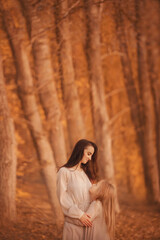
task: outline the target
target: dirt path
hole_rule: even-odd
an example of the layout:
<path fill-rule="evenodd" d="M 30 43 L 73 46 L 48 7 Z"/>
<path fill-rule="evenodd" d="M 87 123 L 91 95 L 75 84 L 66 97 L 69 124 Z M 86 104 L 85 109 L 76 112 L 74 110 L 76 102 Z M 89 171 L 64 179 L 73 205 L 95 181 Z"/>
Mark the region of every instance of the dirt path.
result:
<path fill-rule="evenodd" d="M 34 183 L 34 188 L 31 187 L 24 184 L 23 187 L 23 191 L 19 188 L 17 194 L 17 199 L 18 219 L 17 223 L 12 227 L 0 230 L 0 240 L 61 240 L 62 231 L 58 232 L 54 224 L 54 218 L 52 214 L 50 206 L 48 202 L 47 195 L 44 185 L 41 183 Z M 118 216 L 116 222 L 116 240 L 160 240 L 160 209 L 156 206 L 151 206 L 139 204 L 139 205 L 124 203 L 124 201 L 121 205 L 121 212 Z"/>

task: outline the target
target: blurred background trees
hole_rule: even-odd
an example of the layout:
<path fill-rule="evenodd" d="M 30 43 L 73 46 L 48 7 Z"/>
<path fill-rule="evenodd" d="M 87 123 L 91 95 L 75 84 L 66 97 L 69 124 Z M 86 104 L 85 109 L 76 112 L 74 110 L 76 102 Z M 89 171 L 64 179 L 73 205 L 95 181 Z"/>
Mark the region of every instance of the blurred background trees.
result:
<path fill-rule="evenodd" d="M 1 137 L 0 146 L 0 217 L 0 226 L 4 225 L 8 221 L 15 221 L 16 217 L 16 169 L 17 165 L 16 148 L 16 144 L 14 126 L 13 120 L 11 116 L 10 111 L 8 104 L 6 92 L 5 88 L 3 71 L 2 58 L 0 58 L 0 133 Z M 2 57 L 1 55 L 0 53 L 0 57 Z"/>
<path fill-rule="evenodd" d="M 160 20 L 160 2 L 156 0 L 145 0 L 141 1 L 135 0 L 106 0 L 102 1 L 94 0 L 40 0 L 0 0 L 0 50 L 1 54 L 0 77 L 0 103 L 1 137 L 0 144 L 1 148 L 6 150 L 1 152 L 0 167 L 0 193 L 4 196 L 12 191 L 16 191 L 15 176 L 16 157 L 18 159 L 17 168 L 17 189 L 22 188 L 25 180 L 34 185 L 36 181 L 46 185 L 50 202 L 55 216 L 63 217 L 58 215 L 60 211 L 55 189 L 57 168 L 66 162 L 76 142 L 83 137 L 96 142 L 99 148 L 99 154 L 98 161 L 100 177 L 104 177 L 116 181 L 119 199 L 126 198 L 129 193 L 134 199 L 142 201 L 148 200 L 154 202 L 160 201 L 160 74 L 159 70 L 160 62 L 160 32 L 159 28 Z M 12 215 L 7 209 L 8 218 L 12 220 L 11 215 L 15 217 L 15 196 L 13 193 L 11 201 L 7 208 L 13 203 Z M 10 184 L 6 184 L 5 190 L 3 185 L 4 181 L 3 168 L 5 169 L 8 180 L 13 182 L 12 189 Z M 15 136 L 17 143 L 17 150 L 15 154 L 15 144 L 7 145 L 4 149 L 4 143 L 15 142 Z M 4 205 L 6 200 L 0 200 L 0 206 Z M 13 133 L 13 121 L 15 126 L 15 132 Z M 39 175 L 40 171 L 43 178 Z"/>

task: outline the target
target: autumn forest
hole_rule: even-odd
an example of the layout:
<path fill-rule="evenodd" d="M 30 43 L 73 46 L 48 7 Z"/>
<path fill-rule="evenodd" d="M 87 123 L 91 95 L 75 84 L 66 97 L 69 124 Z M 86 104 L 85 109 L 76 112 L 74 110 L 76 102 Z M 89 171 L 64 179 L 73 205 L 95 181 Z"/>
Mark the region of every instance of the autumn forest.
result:
<path fill-rule="evenodd" d="M 160 236 L 160 229 L 158 223 L 160 219 L 160 0 L 0 0 L 0 239 L 14 240 L 61 239 L 63 215 L 56 194 L 56 177 L 57 169 L 67 161 L 76 142 L 80 139 L 88 139 L 96 143 L 98 147 L 98 157 L 99 179 L 105 178 L 115 182 L 117 190 L 117 204 L 120 212 L 117 217 L 116 234 L 116 240 L 138 240 L 147 239 L 158 240 Z"/>

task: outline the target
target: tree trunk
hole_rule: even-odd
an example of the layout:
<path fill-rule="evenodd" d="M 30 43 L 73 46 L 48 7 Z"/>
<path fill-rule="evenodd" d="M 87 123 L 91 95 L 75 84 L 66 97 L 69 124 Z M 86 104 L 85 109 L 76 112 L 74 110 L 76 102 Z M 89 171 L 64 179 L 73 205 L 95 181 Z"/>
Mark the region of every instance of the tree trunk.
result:
<path fill-rule="evenodd" d="M 151 87 L 154 103 L 155 112 L 156 118 L 156 139 L 157 153 L 157 157 L 159 169 L 159 182 L 160 180 L 160 75 L 159 71 L 160 61 L 160 36 L 159 27 L 160 17 L 159 13 L 160 9 L 160 4 L 157 0 L 153 0 L 152 3 L 148 1 L 147 4 L 147 16 L 146 14 L 147 21 L 147 25 L 146 30 L 147 30 L 146 34 L 147 34 L 148 57 L 147 61 L 148 65 L 149 75 L 151 82 Z M 150 19 L 152 19 L 152 24 L 150 23 Z"/>
<path fill-rule="evenodd" d="M 17 77 L 22 104 L 26 117 L 30 124 L 29 124 L 31 132 L 38 154 L 42 172 L 47 188 L 50 202 L 54 212 L 56 220 L 62 220 L 62 214 L 61 210 L 56 193 L 56 167 L 51 147 L 46 136 L 45 135 L 38 110 L 34 93 L 33 77 L 32 76 L 30 58 L 31 60 L 31 50 L 25 23 L 23 16 L 21 12 L 20 7 L 17 1 L 1 0 L 1 7 L 3 7 L 3 15 L 6 29 L 10 39 L 17 70 Z"/>
<path fill-rule="evenodd" d="M 78 94 L 76 85 L 75 80 L 75 76 L 72 57 L 72 50 L 70 38 L 70 33 L 68 15 L 67 16 L 68 10 L 68 0 L 64 0 L 66 1 L 61 1 L 60 6 L 60 17 L 61 19 L 59 23 L 58 22 L 59 27 L 58 31 L 60 36 L 59 37 L 60 41 L 62 41 L 61 43 L 60 56 L 60 61 L 62 66 L 63 78 L 62 82 L 63 88 L 64 98 L 64 102 L 66 110 L 66 115 L 67 119 L 70 144 L 71 148 L 73 148 L 73 147 L 77 141 L 78 140 L 85 137 L 85 130 L 84 121 L 82 116 Z"/>
<path fill-rule="evenodd" d="M 121 62 L 124 76 L 124 81 L 126 88 L 127 93 L 130 107 L 131 118 L 133 122 L 137 138 L 137 141 L 139 145 L 142 157 L 144 170 L 144 174 L 146 189 L 147 189 L 148 178 L 146 172 L 147 174 L 147 170 L 146 159 L 144 142 L 143 133 L 143 121 L 141 109 L 136 88 L 133 77 L 132 67 L 131 64 L 131 60 L 129 57 L 127 42 L 127 38 L 126 34 L 124 16 L 122 12 L 123 7 L 122 2 L 123 1 L 118 1 L 113 4 L 114 8 L 114 17 L 116 25 L 116 29 L 117 37 L 119 41 L 119 46 L 121 54 L 120 57 Z"/>
<path fill-rule="evenodd" d="M 91 91 L 93 108 L 92 107 L 93 113 L 93 117 L 95 133 L 96 141 L 98 145 L 99 149 L 99 160 L 100 172 L 102 176 L 110 180 L 114 180 L 114 170 L 113 161 L 112 148 L 112 144 L 109 126 L 109 118 L 106 106 L 104 88 L 104 82 L 102 70 L 100 50 L 100 26 L 99 9 L 98 5 L 94 4 L 92 0 L 89 0 L 86 7 L 87 7 L 88 27 L 89 38 L 88 41 L 88 59 L 90 78 Z"/>
<path fill-rule="evenodd" d="M 66 161 L 67 157 L 66 153 L 66 149 L 63 128 L 61 118 L 61 113 L 55 82 L 54 72 L 52 64 L 51 55 L 50 43 L 48 37 L 48 30 L 46 34 L 45 28 L 47 30 L 47 24 L 50 20 L 46 21 L 46 15 L 44 20 L 38 16 L 37 6 L 32 7 L 30 0 L 23 0 L 23 3 L 27 11 L 29 16 L 28 21 L 30 21 L 31 29 L 31 35 L 33 46 L 33 53 L 35 58 L 35 62 L 37 78 L 40 97 L 41 102 L 46 115 L 49 132 L 51 145 L 53 150 L 54 155 L 57 166 L 58 167 L 62 166 Z M 47 15 L 49 17 L 51 15 Z"/>
<path fill-rule="evenodd" d="M 138 32 L 137 35 L 137 47 L 138 69 L 138 74 L 141 92 L 142 101 L 143 107 L 144 131 L 144 149 L 147 168 L 148 181 L 147 183 L 150 194 L 149 198 L 155 201 L 160 201 L 159 181 L 158 170 L 157 156 L 156 143 L 156 119 L 154 105 L 154 101 L 151 90 L 151 84 L 149 76 L 148 68 L 147 63 L 147 44 L 146 46 L 147 41 L 146 28 L 145 24 L 146 24 L 145 14 L 148 14 L 144 11 L 146 10 L 144 1 L 135 0 L 136 6 L 137 23 L 136 28 Z"/>
<path fill-rule="evenodd" d="M 99 150 L 99 155 L 98 160 L 100 173 L 101 177 L 105 178 L 112 182 L 115 182 L 114 169 L 113 157 L 112 150 L 112 141 L 110 132 L 109 121 L 109 117 L 106 106 L 105 98 L 104 85 L 104 81 L 102 69 L 101 59 L 100 46 L 101 48 L 100 32 L 101 8 L 97 2 L 99 1 L 88 0 L 86 4 L 86 10 L 88 33 L 88 57 L 89 73 L 91 89 L 92 103 L 93 118 L 95 133 L 96 140 Z M 116 203 L 116 211 L 119 212 L 119 208 L 118 197 Z"/>
<path fill-rule="evenodd" d="M 1 138 L 0 143 L 0 226 L 5 225 L 12 222 L 16 220 L 16 167 L 17 163 L 16 152 L 16 144 L 15 139 L 13 119 L 11 118 L 8 104 L 4 81 L 2 61 L 2 57 L 0 53 L 0 134 Z"/>

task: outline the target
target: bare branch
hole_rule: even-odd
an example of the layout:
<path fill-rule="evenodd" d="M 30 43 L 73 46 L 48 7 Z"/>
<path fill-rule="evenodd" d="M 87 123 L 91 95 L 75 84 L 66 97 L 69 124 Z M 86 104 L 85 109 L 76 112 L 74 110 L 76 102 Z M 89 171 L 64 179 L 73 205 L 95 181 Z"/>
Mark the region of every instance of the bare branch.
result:
<path fill-rule="evenodd" d="M 127 87 L 121 87 L 123 88 L 116 89 L 112 91 L 111 91 L 107 94 L 105 96 L 106 99 L 116 94 L 126 90 L 126 88 Z M 131 90 L 129 89 L 135 89 L 135 87 L 133 86 L 128 87 L 127 88 L 127 89 Z"/>
<path fill-rule="evenodd" d="M 45 34 L 48 30 L 53 30 L 54 31 L 56 27 L 51 25 L 51 26 L 48 27 L 38 32 L 40 33 L 32 35 L 31 42 L 31 43 L 35 43 L 33 42 L 38 38 L 39 38 Z"/>
<path fill-rule="evenodd" d="M 63 16 L 58 23 L 58 24 L 62 23 L 60 22 L 67 17 L 73 9 L 77 7 L 77 6 L 80 2 L 80 0 L 77 0 L 76 3 L 73 4 Z"/>
<path fill-rule="evenodd" d="M 39 137 L 39 139 L 45 136 L 45 135 L 44 131 L 43 133 L 41 133 L 35 130 L 31 122 L 31 121 L 28 120 L 24 117 L 15 116 L 14 119 L 14 120 L 16 123 L 23 124 L 23 123 L 29 126 L 30 129 L 33 130 L 36 135 L 37 140 Z M 30 113 L 30 114 L 34 114 L 32 113 L 34 112 Z"/>
<path fill-rule="evenodd" d="M 121 132 L 117 134 L 113 134 L 113 131 L 111 133 L 111 137 L 112 141 L 116 139 L 117 141 L 117 139 L 122 137 L 122 134 L 126 133 L 125 129 L 124 131 L 119 131 Z M 140 127 L 135 129 L 136 128 L 132 127 L 134 128 L 136 132 L 140 132 L 143 131 L 143 126 Z M 134 134 L 133 130 L 131 133 L 131 131 L 127 131 L 127 135 L 131 136 L 134 135 Z M 111 129 L 113 130 L 113 128 Z"/>
<path fill-rule="evenodd" d="M 125 113 L 130 111 L 130 107 L 127 107 L 125 108 L 119 112 L 109 120 L 109 126 L 110 126 L 121 116 Z"/>
<path fill-rule="evenodd" d="M 99 19 L 101 20 L 103 9 L 103 4 L 100 4 L 99 15 Z"/>
<path fill-rule="evenodd" d="M 113 51 L 113 52 L 102 55 L 101 60 L 102 60 L 107 57 L 108 57 L 115 55 L 122 56 L 126 55 L 122 52 L 117 51 Z"/>
<path fill-rule="evenodd" d="M 133 104 L 132 107 L 127 107 L 126 107 L 115 115 L 115 116 L 112 117 L 109 122 L 109 126 L 110 126 L 121 116 L 125 113 L 130 111 L 131 109 L 132 108 L 133 109 L 137 107 L 137 104 Z"/>

